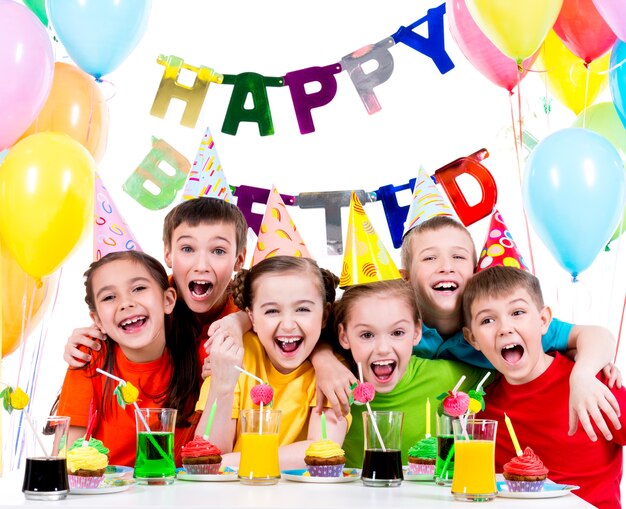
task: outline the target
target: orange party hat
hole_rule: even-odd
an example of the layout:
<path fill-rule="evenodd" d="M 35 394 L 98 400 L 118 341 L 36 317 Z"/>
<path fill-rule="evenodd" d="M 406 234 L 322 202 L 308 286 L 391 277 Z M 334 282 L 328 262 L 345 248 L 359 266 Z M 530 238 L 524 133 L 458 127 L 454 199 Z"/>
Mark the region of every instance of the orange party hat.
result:
<path fill-rule="evenodd" d="M 266 210 L 259 231 L 256 247 L 251 262 L 252 266 L 264 259 L 274 256 L 280 255 L 311 258 L 310 254 L 294 224 L 280 195 L 273 185 L 268 200 Z"/>
<path fill-rule="evenodd" d="M 409 210 L 405 223 L 403 237 L 413 228 L 418 225 L 435 216 L 440 215 L 456 218 L 452 208 L 445 202 L 436 185 L 421 165 L 415 184 L 412 201 Z"/>
<path fill-rule="evenodd" d="M 354 285 L 386 280 L 401 279 L 401 275 L 387 250 L 381 241 L 368 218 L 355 192 L 353 192 L 351 197 L 347 235 L 339 287 L 343 288 Z"/>
<path fill-rule="evenodd" d="M 490 225 L 485 243 L 480 255 L 477 265 L 476 272 L 498 265 L 518 268 L 529 271 L 500 213 L 496 209 L 491 216 Z"/>

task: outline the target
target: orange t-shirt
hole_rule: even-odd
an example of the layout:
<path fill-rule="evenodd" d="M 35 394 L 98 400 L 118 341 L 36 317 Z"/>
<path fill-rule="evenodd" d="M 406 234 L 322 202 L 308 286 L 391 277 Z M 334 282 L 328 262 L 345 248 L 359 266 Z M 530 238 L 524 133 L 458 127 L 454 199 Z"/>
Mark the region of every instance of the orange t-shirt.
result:
<path fill-rule="evenodd" d="M 134 466 L 136 453 L 136 431 L 134 405 L 128 405 L 122 410 L 114 396 L 104 419 L 102 409 L 104 384 L 107 378 L 95 372 L 95 367 L 101 365 L 103 357 L 97 356 L 87 369 L 68 369 L 61 392 L 57 414 L 71 417 L 70 425 L 86 427 L 90 402 L 92 397 L 98 410 L 98 421 L 92 435 L 102 441 L 109 450 L 109 465 L 119 465 Z M 173 370 L 171 359 L 167 348 L 159 359 L 145 363 L 135 363 L 128 360 L 118 345 L 111 341 L 106 346 L 113 345 L 115 356 L 115 368 L 114 375 L 133 384 L 139 391 L 137 403 L 141 408 L 158 408 L 162 406 L 154 398 L 167 389 Z M 187 428 L 175 428 L 175 459 L 177 467 L 181 465 L 180 451 L 183 445 L 193 438 L 195 424 Z M 115 388 L 116 382 L 112 381 Z"/>

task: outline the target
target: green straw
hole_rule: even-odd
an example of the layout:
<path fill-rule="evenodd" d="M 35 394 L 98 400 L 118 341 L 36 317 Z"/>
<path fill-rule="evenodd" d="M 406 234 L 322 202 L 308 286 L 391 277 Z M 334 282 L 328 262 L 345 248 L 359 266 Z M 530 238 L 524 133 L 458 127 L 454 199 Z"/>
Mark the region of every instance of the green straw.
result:
<path fill-rule="evenodd" d="M 321 423 L 322 439 L 326 440 L 327 438 L 327 429 L 326 416 L 324 412 L 323 412 L 321 416 Z"/>
<path fill-rule="evenodd" d="M 213 403 L 210 412 L 203 437 L 206 440 L 208 440 L 213 422 L 216 410 L 217 402 L 217 398 Z"/>
<path fill-rule="evenodd" d="M 454 444 L 452 444 L 449 451 L 446 459 L 442 467 L 441 476 L 441 477 L 445 479 L 449 479 L 448 472 L 447 474 L 448 467 L 454 454 Z"/>

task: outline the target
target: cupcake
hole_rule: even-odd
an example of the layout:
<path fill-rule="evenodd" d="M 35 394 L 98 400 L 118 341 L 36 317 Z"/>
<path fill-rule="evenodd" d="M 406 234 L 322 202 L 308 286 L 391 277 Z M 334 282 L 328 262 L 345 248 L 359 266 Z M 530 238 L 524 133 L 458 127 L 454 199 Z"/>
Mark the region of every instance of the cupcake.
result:
<path fill-rule="evenodd" d="M 549 471 L 530 447 L 526 447 L 522 456 L 516 456 L 503 466 L 503 474 L 510 492 L 537 492 L 542 490 L 544 484 Z"/>
<path fill-rule="evenodd" d="M 94 448 L 100 452 L 108 457 L 109 453 L 109 449 L 105 446 L 102 441 L 91 437 L 88 441 L 88 447 Z M 72 445 L 69 450 L 72 450 L 76 448 L 83 447 L 84 438 L 81 437 L 74 441 Z"/>
<path fill-rule="evenodd" d="M 70 489 L 75 488 L 95 488 L 99 486 L 104 477 L 105 470 L 108 464 L 108 456 L 104 454 L 94 447 L 81 445 L 80 447 L 72 447 L 67 453 L 67 463 L 68 477 Z"/>
<path fill-rule="evenodd" d="M 222 461 L 221 450 L 216 446 L 201 436 L 197 435 L 181 449 L 182 464 L 188 474 L 218 474 Z"/>
<path fill-rule="evenodd" d="M 434 475 L 437 450 L 437 442 L 436 438 L 431 436 L 423 439 L 409 449 L 408 454 L 408 460 L 409 474 Z"/>
<path fill-rule="evenodd" d="M 337 443 L 328 439 L 323 439 L 312 443 L 306 450 L 304 460 L 310 475 L 316 477 L 341 477 L 343 473 L 343 469 L 345 465 L 345 453 Z"/>

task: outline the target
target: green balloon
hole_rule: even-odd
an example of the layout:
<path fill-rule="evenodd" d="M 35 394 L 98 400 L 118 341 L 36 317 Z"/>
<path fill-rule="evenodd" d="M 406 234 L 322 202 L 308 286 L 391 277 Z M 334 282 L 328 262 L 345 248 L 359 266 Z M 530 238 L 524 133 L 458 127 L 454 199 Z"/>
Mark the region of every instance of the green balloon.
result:
<path fill-rule="evenodd" d="M 619 153 L 622 160 L 626 165 L 626 131 L 612 102 L 601 102 L 591 106 L 578 115 L 572 127 L 583 127 L 593 131 L 605 137 L 616 149 Z M 605 250 L 609 250 L 610 243 L 618 238 L 626 229 L 626 207 L 625 205 L 622 221 L 618 226 L 608 243 Z"/>
<path fill-rule="evenodd" d="M 38 17 L 45 27 L 48 27 L 48 18 L 46 9 L 45 4 L 45 0 L 24 0 L 24 4 Z"/>

